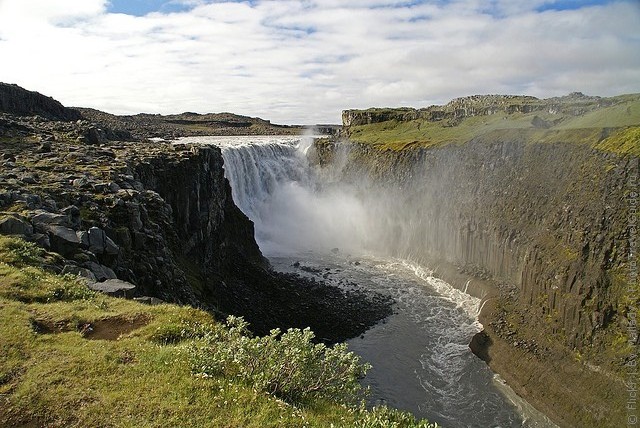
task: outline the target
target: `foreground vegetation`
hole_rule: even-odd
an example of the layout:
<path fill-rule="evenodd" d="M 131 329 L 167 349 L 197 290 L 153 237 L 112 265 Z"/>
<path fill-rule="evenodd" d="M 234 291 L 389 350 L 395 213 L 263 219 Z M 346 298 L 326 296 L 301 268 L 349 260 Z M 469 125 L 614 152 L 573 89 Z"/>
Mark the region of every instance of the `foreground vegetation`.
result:
<path fill-rule="evenodd" d="M 40 267 L 55 256 L 19 239 L 0 236 L 0 426 L 49 426 L 154 427 L 158 426 L 211 427 L 433 427 L 425 421 L 416 421 L 411 415 L 384 407 L 367 410 L 362 403 L 363 392 L 358 381 L 368 368 L 342 345 L 331 348 L 313 342 L 313 334 L 308 330 L 274 331 L 267 337 L 252 337 L 242 319 L 231 317 L 226 324 L 217 322 L 207 313 L 191 308 L 165 304 L 148 306 L 91 292 L 77 277 L 53 275 Z"/>

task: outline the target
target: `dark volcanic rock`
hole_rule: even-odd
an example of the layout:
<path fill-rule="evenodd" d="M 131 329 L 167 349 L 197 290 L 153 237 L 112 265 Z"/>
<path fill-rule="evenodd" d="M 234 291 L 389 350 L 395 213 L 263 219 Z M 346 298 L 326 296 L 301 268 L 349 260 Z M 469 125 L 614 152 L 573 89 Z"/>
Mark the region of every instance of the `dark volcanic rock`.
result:
<path fill-rule="evenodd" d="M 26 220 L 13 216 L 9 216 L 0 219 L 0 234 L 7 235 L 31 235 L 33 232 L 33 227 Z"/>
<path fill-rule="evenodd" d="M 132 284 L 125 281 L 120 280 L 116 279 L 110 279 L 103 282 L 98 282 L 89 284 L 88 286 L 91 290 L 102 292 L 102 293 L 116 297 L 126 297 L 132 294 L 136 287 Z"/>
<path fill-rule="evenodd" d="M 485 362 L 489 363 L 491 360 L 489 353 L 489 348 L 492 343 L 490 336 L 486 332 L 482 331 L 474 335 L 469 345 L 469 347 L 474 354 Z"/>
<path fill-rule="evenodd" d="M 61 103 L 50 97 L 45 96 L 36 92 L 26 90 L 16 85 L 0 83 L 0 111 L 3 112 L 18 115 L 37 115 L 51 120 L 72 121 L 83 119 L 79 111 L 64 107 Z"/>

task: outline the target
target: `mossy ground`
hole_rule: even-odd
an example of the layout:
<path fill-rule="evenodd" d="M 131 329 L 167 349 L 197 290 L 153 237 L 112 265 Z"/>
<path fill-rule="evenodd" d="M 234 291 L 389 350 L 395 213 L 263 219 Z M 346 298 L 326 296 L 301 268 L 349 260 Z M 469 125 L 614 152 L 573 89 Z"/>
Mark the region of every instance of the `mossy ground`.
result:
<path fill-rule="evenodd" d="M 418 423 L 409 415 L 384 408 L 371 411 L 320 399 L 300 406 L 285 402 L 238 379 L 221 376 L 195 376 L 187 351 L 207 333 L 226 328 L 209 314 L 193 308 L 170 305 L 146 306 L 133 301 L 113 298 L 92 292 L 76 277 L 54 275 L 39 268 L 49 254 L 16 238 L 0 237 L 0 426 L 200 427 L 359 427 L 428 427 L 426 422 Z M 100 332 L 101 325 L 108 329 Z"/>
<path fill-rule="evenodd" d="M 468 117 L 454 123 L 446 120 L 432 122 L 425 119 L 405 121 L 392 120 L 364 125 L 352 126 L 348 128 L 349 138 L 352 142 L 373 144 L 383 150 L 401 150 L 411 147 L 435 147 L 451 144 L 461 144 L 475 139 L 496 140 L 504 139 L 534 142 L 551 142 L 560 141 L 591 145 L 600 150 L 638 155 L 640 151 L 640 99 L 632 97 L 628 100 L 622 98 L 619 104 L 594 110 L 581 115 L 558 114 L 542 111 L 507 114 L 503 112 L 490 115 Z M 618 129 L 611 133 L 612 128 Z"/>

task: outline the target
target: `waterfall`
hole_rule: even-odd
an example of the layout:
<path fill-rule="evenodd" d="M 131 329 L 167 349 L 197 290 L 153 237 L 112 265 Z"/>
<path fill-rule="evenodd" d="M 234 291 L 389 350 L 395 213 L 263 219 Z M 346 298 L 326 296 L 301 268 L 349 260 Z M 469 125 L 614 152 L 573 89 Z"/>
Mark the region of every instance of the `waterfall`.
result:
<path fill-rule="evenodd" d="M 300 141 L 289 139 L 269 139 L 268 141 L 251 143 L 225 144 L 221 146 L 224 162 L 225 175 L 230 182 L 235 203 L 251 220 L 257 223 L 263 223 L 269 216 L 270 201 L 284 187 L 294 185 L 309 189 L 313 187 L 313 181 L 308 163 L 303 153 L 298 149 Z"/>
<path fill-rule="evenodd" d="M 225 174 L 231 184 L 234 202 L 255 223 L 256 239 L 262 251 L 267 255 L 309 251 L 328 252 L 337 248 L 341 251 L 360 252 L 366 248 L 369 235 L 367 228 L 370 223 L 364 204 L 353 189 L 343 186 L 332 186 L 319 180 L 314 170 L 307 161 L 306 150 L 310 145 L 310 139 L 302 137 L 251 137 L 233 138 L 229 137 L 218 143 L 222 151 L 225 164 Z"/>

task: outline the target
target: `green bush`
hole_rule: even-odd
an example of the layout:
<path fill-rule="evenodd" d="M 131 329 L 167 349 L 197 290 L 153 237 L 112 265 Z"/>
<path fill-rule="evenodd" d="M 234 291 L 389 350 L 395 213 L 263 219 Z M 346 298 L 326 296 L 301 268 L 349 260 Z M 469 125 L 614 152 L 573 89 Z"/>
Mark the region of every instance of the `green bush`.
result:
<path fill-rule="evenodd" d="M 18 267 L 29 266 L 33 266 L 39 264 L 41 260 L 44 251 L 34 243 L 27 242 L 21 239 L 13 237 L 0 236 L 0 261 L 7 264 Z"/>
<path fill-rule="evenodd" d="M 370 410 L 361 409 L 359 416 L 354 423 L 353 428 L 438 428 L 437 423 L 432 424 L 425 420 L 417 420 L 412 414 L 385 406 L 377 406 Z"/>
<path fill-rule="evenodd" d="M 210 324 L 204 324 L 200 322 L 189 322 L 184 320 L 179 322 L 170 322 L 160 326 L 151 334 L 150 339 L 152 341 L 164 345 L 176 344 L 188 339 L 197 339 L 212 335 L 214 331 L 218 328 L 217 325 Z"/>
<path fill-rule="evenodd" d="M 344 404 L 355 404 L 362 398 L 363 389 L 359 382 L 369 368 L 367 364 L 361 364 L 359 357 L 347 350 L 346 344 L 340 344 L 330 347 L 312 342 L 314 335 L 310 329 L 290 329 L 282 335 L 279 329 L 272 330 L 268 336 L 252 338 L 247 329 L 247 323 L 241 318 L 229 317 L 227 321 L 228 328 L 204 337 L 204 345 L 193 345 L 190 349 L 192 369 L 196 374 L 204 376 L 224 376 L 228 378 L 236 378 L 257 389 L 266 392 L 291 403 L 303 403 L 318 399 L 325 399 Z"/>

